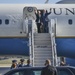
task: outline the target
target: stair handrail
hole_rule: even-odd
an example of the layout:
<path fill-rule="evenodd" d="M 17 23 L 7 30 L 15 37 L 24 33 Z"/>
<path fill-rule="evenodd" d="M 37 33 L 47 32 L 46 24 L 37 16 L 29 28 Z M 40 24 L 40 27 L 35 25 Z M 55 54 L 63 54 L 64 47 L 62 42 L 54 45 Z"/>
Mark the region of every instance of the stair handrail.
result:
<path fill-rule="evenodd" d="M 32 52 L 33 56 L 32 54 L 33 58 L 33 62 L 32 63 L 34 67 L 34 32 L 35 34 L 34 28 L 35 20 L 33 20 L 32 23 L 32 50 L 33 54 Z"/>
<path fill-rule="evenodd" d="M 35 24 L 36 24 L 34 19 L 33 21 L 32 19 L 32 22 L 31 33 L 30 32 L 31 36 L 31 40 L 30 38 L 31 42 L 31 50 L 30 48 L 31 51 L 30 52 L 31 54 L 32 66 L 34 66 L 34 33 L 36 32 L 35 27 L 34 23 Z"/>
<path fill-rule="evenodd" d="M 54 52 L 54 63 L 55 61 L 54 65 L 57 66 L 58 66 L 57 55 L 56 47 L 55 36 L 56 35 L 52 34 L 53 38 L 53 44 L 54 48 L 53 46 L 54 50 L 53 48 Z"/>
<path fill-rule="evenodd" d="M 55 30 L 54 32 L 55 28 L 55 24 L 51 22 L 56 20 L 52 19 L 51 19 L 48 25 L 49 29 L 49 34 L 50 32 L 51 36 L 52 48 L 53 60 L 53 65 L 56 66 L 57 66 L 57 55 L 56 48 L 55 35 Z"/>
<path fill-rule="evenodd" d="M 30 34 L 30 41 L 29 41 L 31 46 L 30 47 L 30 59 L 32 62 L 31 61 L 33 67 L 34 65 L 34 35 L 35 31 L 34 28 L 35 20 L 32 20 L 32 24 L 31 31 L 29 34 Z"/>
<path fill-rule="evenodd" d="M 31 45 L 31 33 L 29 33 L 29 58 L 31 62 L 31 66 L 32 64 L 32 56 Z"/>
<path fill-rule="evenodd" d="M 53 64 L 52 64 L 54 67 L 54 56 L 53 47 L 52 36 L 52 31 L 51 24 L 51 20 L 48 25 L 50 36 L 51 34 L 51 43 L 52 47 L 51 45 L 52 49 L 52 54 Z"/>
<path fill-rule="evenodd" d="M 56 34 L 55 30 L 55 26 L 56 22 L 55 24 L 56 20 L 57 19 L 53 19 L 54 22 L 53 25 L 51 24 L 52 29 L 51 27 L 52 31 L 53 42 L 53 46 L 54 50 L 53 48 L 54 52 L 54 65 L 57 66 L 58 65 L 57 56 L 56 46 L 55 37 L 55 32 Z"/>

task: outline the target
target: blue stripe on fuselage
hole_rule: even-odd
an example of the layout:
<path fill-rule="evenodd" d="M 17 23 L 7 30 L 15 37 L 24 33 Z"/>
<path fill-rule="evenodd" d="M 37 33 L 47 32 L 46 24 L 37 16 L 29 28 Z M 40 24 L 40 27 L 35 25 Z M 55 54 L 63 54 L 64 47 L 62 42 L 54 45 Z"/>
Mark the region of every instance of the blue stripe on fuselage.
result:
<path fill-rule="evenodd" d="M 28 38 L 0 38 L 0 55 L 29 55 L 29 47 L 28 45 L 29 41 L 28 43 Z"/>
<path fill-rule="evenodd" d="M 71 58 L 75 58 L 75 38 L 56 38 L 56 42 L 57 54 L 59 56 L 63 56 Z"/>
<path fill-rule="evenodd" d="M 12 54 L 19 55 L 29 55 L 29 45 L 28 47 L 29 43 L 28 40 L 30 39 L 26 38 L 0 38 L 0 55 L 8 55 L 6 54 L 12 55 L 10 54 L 14 55 Z M 56 38 L 56 42 L 57 54 L 59 56 L 63 56 L 68 57 L 75 58 L 75 38 Z"/>

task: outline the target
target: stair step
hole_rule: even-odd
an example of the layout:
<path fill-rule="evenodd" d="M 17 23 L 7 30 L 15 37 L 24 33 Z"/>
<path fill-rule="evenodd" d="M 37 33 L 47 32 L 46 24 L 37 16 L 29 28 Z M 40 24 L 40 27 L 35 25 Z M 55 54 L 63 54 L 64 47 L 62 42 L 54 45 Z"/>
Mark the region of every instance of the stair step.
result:
<path fill-rule="evenodd" d="M 38 55 L 44 54 L 42 55 L 47 54 L 52 54 L 52 52 L 47 52 L 49 51 L 45 52 L 46 51 L 43 52 L 39 51 L 41 52 L 37 51 L 34 51 L 34 54 L 40 54 Z"/>
<path fill-rule="evenodd" d="M 51 60 L 53 58 L 48 56 L 48 57 L 43 56 L 45 57 L 34 57 L 35 60 L 43 60 L 50 59 Z"/>
<path fill-rule="evenodd" d="M 34 51 L 41 52 L 52 52 L 52 48 L 34 48 Z"/>
<path fill-rule="evenodd" d="M 52 54 L 47 54 L 49 55 L 45 54 L 40 55 L 42 54 L 37 54 L 33 56 L 40 58 L 38 57 L 45 57 L 43 56 L 48 57 L 52 56 Z"/>
<path fill-rule="evenodd" d="M 34 38 L 41 38 L 39 39 L 44 38 L 51 38 L 51 36 L 43 35 L 39 35 L 41 36 L 34 36 Z"/>
<path fill-rule="evenodd" d="M 51 43 L 51 41 L 44 41 L 40 40 L 42 41 L 34 41 L 34 45 L 47 45 L 45 44 L 50 45 Z"/>
<path fill-rule="evenodd" d="M 52 46 L 50 45 L 34 45 L 34 48 L 52 48 Z"/>
<path fill-rule="evenodd" d="M 37 52 L 39 51 L 34 51 L 34 54 L 37 54 L 35 53 L 40 54 L 50 54 L 53 53 L 48 51 L 46 52 L 47 51 L 40 52 L 42 51 Z"/>
<path fill-rule="evenodd" d="M 42 41 L 38 40 L 33 41 L 37 43 L 38 42 L 48 43 L 52 43 L 51 42 L 50 40 L 40 40 Z"/>
<path fill-rule="evenodd" d="M 35 33 L 34 36 L 44 36 L 42 35 L 50 36 L 50 33 Z"/>
<path fill-rule="evenodd" d="M 52 52 L 47 52 L 49 51 L 45 52 L 47 51 L 41 52 L 34 51 L 34 54 L 43 54 L 41 55 L 48 54 L 52 54 Z"/>
<path fill-rule="evenodd" d="M 40 61 L 41 60 L 52 59 L 52 56 L 47 56 L 49 57 L 45 56 L 47 57 L 43 56 L 42 58 L 40 57 L 34 57 L 34 59 Z"/>
<path fill-rule="evenodd" d="M 34 40 L 51 40 L 51 38 L 46 36 L 45 37 L 43 36 L 39 37 L 41 36 L 38 37 L 34 36 Z"/>
<path fill-rule="evenodd" d="M 51 56 L 52 55 L 52 52 L 51 52 L 47 54 L 47 53 L 44 54 L 44 53 L 41 54 L 41 52 L 37 52 L 37 53 L 36 52 L 34 52 L 35 54 L 34 55 L 36 54 L 36 56 Z M 38 53 L 39 53 L 39 54 Z"/>
<path fill-rule="evenodd" d="M 43 57 L 52 57 L 52 54 L 47 54 L 49 55 L 45 54 L 36 54 L 38 55 L 34 54 L 34 57 L 40 58 Z"/>
<path fill-rule="evenodd" d="M 47 48 L 43 47 L 41 48 L 34 48 L 35 51 L 51 51 L 53 49 L 51 48 Z"/>

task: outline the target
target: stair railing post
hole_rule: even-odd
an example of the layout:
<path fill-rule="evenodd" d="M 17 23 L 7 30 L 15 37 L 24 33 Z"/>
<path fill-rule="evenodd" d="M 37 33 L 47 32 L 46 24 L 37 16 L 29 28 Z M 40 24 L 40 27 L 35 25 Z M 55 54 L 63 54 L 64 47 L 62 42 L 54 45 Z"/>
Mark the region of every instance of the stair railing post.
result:
<path fill-rule="evenodd" d="M 49 26 L 48 24 L 49 28 L 49 33 L 51 34 L 51 38 L 52 48 L 53 60 L 53 65 L 56 66 L 57 64 L 57 54 L 56 49 L 55 36 L 56 32 L 55 31 L 55 23 L 56 19 L 50 19 Z"/>
<path fill-rule="evenodd" d="M 31 33 L 29 33 L 29 56 L 31 63 L 31 65 L 33 65 L 32 62 L 32 56 L 31 45 Z"/>
<path fill-rule="evenodd" d="M 52 22 L 51 24 L 51 18 L 48 24 L 49 32 L 51 36 L 51 41 L 52 49 L 52 53 L 53 57 L 52 55 L 53 63 L 52 65 L 54 66 L 54 57 L 53 46 L 52 35 L 52 24 L 51 26 Z"/>
<path fill-rule="evenodd" d="M 55 29 L 56 19 L 54 19 L 54 23 L 51 24 L 52 26 L 51 30 L 52 28 L 52 33 L 53 45 L 54 57 L 54 65 L 57 66 L 58 65 L 57 60 L 57 54 L 56 49 L 55 36 L 56 32 Z"/>
<path fill-rule="evenodd" d="M 34 65 L 34 20 L 32 20 L 32 33 L 31 31 L 32 35 L 32 49 L 33 61 L 33 67 Z"/>
<path fill-rule="evenodd" d="M 33 20 L 31 20 L 32 22 L 31 23 L 31 27 L 29 35 L 29 44 L 30 48 L 29 46 L 30 51 L 29 49 L 30 57 L 30 58 L 32 66 L 34 66 L 34 36 L 33 38 L 34 34 L 34 30 L 33 25 Z"/>

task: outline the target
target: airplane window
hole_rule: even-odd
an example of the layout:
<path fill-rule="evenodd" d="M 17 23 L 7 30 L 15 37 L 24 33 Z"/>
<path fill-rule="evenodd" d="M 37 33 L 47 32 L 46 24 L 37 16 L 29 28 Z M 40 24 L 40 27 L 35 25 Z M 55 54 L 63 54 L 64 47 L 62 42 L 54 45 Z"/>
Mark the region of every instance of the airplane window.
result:
<path fill-rule="evenodd" d="M 2 20 L 0 18 L 0 26 L 2 24 Z"/>
<path fill-rule="evenodd" d="M 72 19 L 69 19 L 68 22 L 71 26 L 73 22 Z"/>
<path fill-rule="evenodd" d="M 5 21 L 5 24 L 9 24 L 9 20 L 7 18 Z"/>

